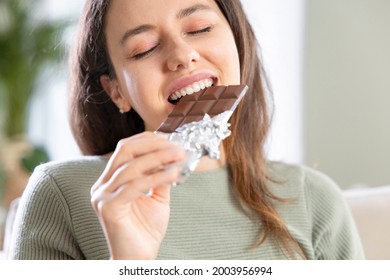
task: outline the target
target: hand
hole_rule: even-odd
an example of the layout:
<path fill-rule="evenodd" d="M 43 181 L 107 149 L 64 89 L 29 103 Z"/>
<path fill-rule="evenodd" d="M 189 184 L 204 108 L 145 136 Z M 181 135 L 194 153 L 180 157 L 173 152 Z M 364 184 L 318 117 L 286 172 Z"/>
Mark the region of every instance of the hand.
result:
<path fill-rule="evenodd" d="M 186 158 L 184 149 L 169 141 L 165 135 L 159 135 L 149 132 L 145 132 L 140 134 L 120 141 L 115 151 L 111 157 L 104 171 L 91 190 L 91 201 L 106 236 L 112 259 L 154 259 L 157 255 L 162 241 L 166 232 L 169 218 L 170 186 L 173 182 L 177 181 L 179 176 L 179 170 L 174 168 L 166 170 L 161 169 L 166 165 L 181 162 Z"/>

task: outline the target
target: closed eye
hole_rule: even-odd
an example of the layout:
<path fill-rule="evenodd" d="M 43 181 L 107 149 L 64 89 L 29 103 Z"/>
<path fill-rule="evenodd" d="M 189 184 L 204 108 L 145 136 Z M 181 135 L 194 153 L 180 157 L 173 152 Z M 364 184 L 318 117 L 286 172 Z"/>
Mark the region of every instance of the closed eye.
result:
<path fill-rule="evenodd" d="M 141 59 L 149 55 L 155 51 L 159 45 L 157 45 L 153 47 L 144 52 L 133 55 L 131 58 L 137 60 Z"/>
<path fill-rule="evenodd" d="M 133 55 L 131 58 L 137 60 L 144 58 L 153 53 L 159 46 L 159 44 L 151 48 L 144 52 Z M 194 36 L 204 33 L 206 33 L 211 32 L 214 27 L 215 26 L 210 26 L 202 29 L 189 32 L 185 33 Z"/>
<path fill-rule="evenodd" d="M 192 35 L 197 35 L 202 33 L 206 33 L 212 31 L 213 27 L 214 26 L 211 26 L 207 27 L 203 29 L 198 30 L 189 32 L 187 32 L 187 34 Z"/>

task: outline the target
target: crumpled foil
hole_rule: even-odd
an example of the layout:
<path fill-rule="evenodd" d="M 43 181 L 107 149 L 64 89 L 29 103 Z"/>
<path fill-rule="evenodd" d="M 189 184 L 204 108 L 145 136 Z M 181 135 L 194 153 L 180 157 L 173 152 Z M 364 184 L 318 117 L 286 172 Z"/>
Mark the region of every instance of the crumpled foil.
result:
<path fill-rule="evenodd" d="M 220 155 L 220 151 L 219 149 L 221 142 L 231 134 L 228 121 L 233 112 L 227 111 L 211 118 L 207 113 L 202 120 L 186 124 L 176 129 L 175 132 L 170 134 L 169 140 L 178 142 L 187 152 L 187 158 L 185 162 L 174 166 L 181 168 L 181 175 L 178 181 L 174 185 L 182 184 L 195 169 L 197 166 L 202 156 L 208 156 L 213 159 L 219 159 Z"/>

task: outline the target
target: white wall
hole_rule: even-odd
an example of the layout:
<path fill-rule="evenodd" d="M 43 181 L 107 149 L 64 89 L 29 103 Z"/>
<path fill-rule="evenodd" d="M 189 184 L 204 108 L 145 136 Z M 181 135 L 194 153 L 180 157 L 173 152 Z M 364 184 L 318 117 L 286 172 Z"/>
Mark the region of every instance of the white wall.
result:
<path fill-rule="evenodd" d="M 269 158 L 275 160 L 282 160 L 288 162 L 301 163 L 303 159 L 303 133 L 302 120 L 303 72 L 303 65 L 305 13 L 305 0 L 291 0 L 287 1 L 283 0 L 242 0 L 255 31 L 262 51 L 267 72 L 270 78 L 274 95 L 275 105 L 274 121 L 269 143 Z"/>
<path fill-rule="evenodd" d="M 390 1 L 386 0 L 328 0 L 326 1 L 308 1 L 308 21 L 305 94 L 305 135 L 306 153 L 305 162 L 318 168 L 328 174 L 342 186 L 346 188 L 358 184 L 373 186 L 390 184 Z"/>
<path fill-rule="evenodd" d="M 253 25 L 262 48 L 266 67 L 271 81 L 275 97 L 275 104 L 276 108 L 274 122 L 269 144 L 269 158 L 274 159 L 291 162 L 301 162 L 303 157 L 302 138 L 302 70 L 304 23 L 304 0 L 292 0 L 288 1 L 280 0 L 242 0 L 243 4 Z M 31 124 L 30 134 L 35 143 L 44 144 L 48 149 L 52 159 L 63 159 L 78 155 L 79 151 L 71 135 L 67 121 L 66 102 L 67 85 L 66 80 L 66 69 L 62 73 L 46 73 L 42 86 L 32 103 Z M 45 9 L 47 17 L 70 17 L 74 22 L 81 10 L 82 1 L 74 0 L 60 0 L 56 1 L 44 0 L 48 3 Z"/>

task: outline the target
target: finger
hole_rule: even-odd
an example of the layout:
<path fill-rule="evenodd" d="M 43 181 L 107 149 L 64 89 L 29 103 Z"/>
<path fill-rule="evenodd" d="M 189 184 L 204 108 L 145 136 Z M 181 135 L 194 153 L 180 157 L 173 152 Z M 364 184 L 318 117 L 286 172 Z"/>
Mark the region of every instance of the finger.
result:
<path fill-rule="evenodd" d="M 114 193 L 106 193 L 100 196 L 100 198 L 106 199 L 106 206 L 108 206 L 107 203 L 114 205 L 125 205 L 141 197 L 146 197 L 146 193 L 152 188 L 152 194 L 150 197 L 159 199 L 161 201 L 169 201 L 169 195 L 170 185 L 176 181 L 177 181 L 180 173 L 179 169 L 172 168 L 171 170 L 158 172 L 145 177 L 134 180 L 117 188 Z"/>
<path fill-rule="evenodd" d="M 111 157 L 101 177 L 103 182 L 107 181 L 112 175 L 120 166 L 136 157 L 143 155 L 147 153 L 153 152 L 169 147 L 175 146 L 175 143 L 169 141 L 165 135 L 158 135 L 148 132 L 150 133 L 142 133 L 142 135 L 138 135 L 128 138 L 120 140 L 114 153 Z"/>
<path fill-rule="evenodd" d="M 106 191 L 115 191 L 116 186 L 120 186 L 135 179 L 147 176 L 147 175 L 152 174 L 160 170 L 165 166 L 169 164 L 182 162 L 185 158 L 186 154 L 184 149 L 180 147 L 175 147 L 173 148 L 165 149 L 136 158 L 126 163 L 116 170 L 108 182 L 110 186 Z"/>
<path fill-rule="evenodd" d="M 124 162 L 136 157 L 159 149 L 162 147 L 166 147 L 174 144 L 167 139 L 166 135 L 159 135 L 149 132 L 145 132 L 128 138 L 121 139 L 118 143 L 109 163 L 113 166 L 114 170 Z"/>
<path fill-rule="evenodd" d="M 129 201 L 129 198 L 136 198 L 140 196 L 146 196 L 146 193 L 151 189 L 152 193 L 150 197 L 162 197 L 167 198 L 167 188 L 159 189 L 160 186 L 164 186 L 170 185 L 178 180 L 180 174 L 180 170 L 176 168 L 172 168 L 171 170 L 162 171 L 152 174 L 141 179 L 137 179 L 128 184 L 122 185 L 118 193 L 122 195 L 118 196 L 118 200 L 124 203 Z"/>

